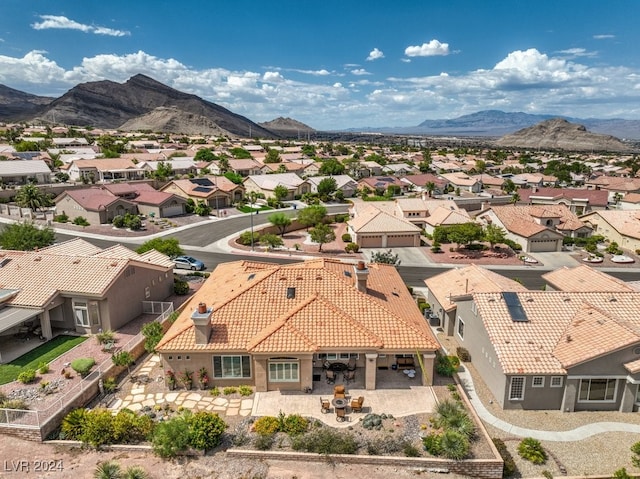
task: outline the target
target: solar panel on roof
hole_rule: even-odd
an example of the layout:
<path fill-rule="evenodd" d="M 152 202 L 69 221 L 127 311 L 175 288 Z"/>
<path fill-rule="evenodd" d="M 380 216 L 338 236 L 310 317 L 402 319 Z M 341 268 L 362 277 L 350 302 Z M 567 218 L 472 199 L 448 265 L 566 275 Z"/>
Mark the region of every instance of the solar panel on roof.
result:
<path fill-rule="evenodd" d="M 193 178 L 189 180 L 192 184 L 197 184 L 201 186 L 210 186 L 210 187 L 214 186 L 214 184 L 210 179 L 206 178 Z"/>
<path fill-rule="evenodd" d="M 193 191 L 207 193 L 211 191 L 211 188 L 202 186 L 198 186 L 193 189 Z"/>
<path fill-rule="evenodd" d="M 516 322 L 527 322 L 528 320 L 526 313 L 523 308 L 517 293 L 513 292 L 502 292 L 503 300 L 504 298 L 508 310 L 512 320 Z"/>

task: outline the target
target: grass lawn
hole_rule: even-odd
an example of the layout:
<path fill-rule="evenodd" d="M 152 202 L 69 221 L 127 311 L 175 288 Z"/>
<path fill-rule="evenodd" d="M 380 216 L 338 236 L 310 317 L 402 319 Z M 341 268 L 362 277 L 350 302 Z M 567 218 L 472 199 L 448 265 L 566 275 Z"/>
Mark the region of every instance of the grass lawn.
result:
<path fill-rule="evenodd" d="M 254 208 L 244 205 L 246 206 L 240 206 L 236 208 L 243 213 L 247 213 L 257 211 L 262 211 L 270 210 L 274 209 L 268 206 L 262 206 L 258 208 Z"/>
<path fill-rule="evenodd" d="M 9 363 L 0 365 L 0 385 L 14 381 L 22 371 L 30 369 L 37 369 L 39 364 L 43 362 L 48 363 L 52 361 L 79 344 L 85 341 L 88 337 L 60 335 L 23 355 Z"/>

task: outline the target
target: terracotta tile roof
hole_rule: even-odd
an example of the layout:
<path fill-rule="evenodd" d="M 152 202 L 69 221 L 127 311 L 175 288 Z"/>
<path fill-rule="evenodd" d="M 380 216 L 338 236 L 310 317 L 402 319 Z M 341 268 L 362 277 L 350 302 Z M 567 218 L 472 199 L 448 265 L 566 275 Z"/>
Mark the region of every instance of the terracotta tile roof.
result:
<path fill-rule="evenodd" d="M 466 267 L 453 269 L 427 279 L 424 281 L 429 290 L 436 298 L 445 311 L 450 311 L 456 308 L 455 300 L 457 297 L 479 292 L 524 291 L 528 290 L 523 285 L 506 277 L 485 268 L 472 264 Z"/>
<path fill-rule="evenodd" d="M 380 351 L 391 350 L 413 351 L 438 349 L 438 344 L 393 265 L 369 264 L 368 293 L 361 293 L 354 285 L 354 265 L 330 260 L 313 260 L 289 265 L 264 264 L 244 261 L 220 264 L 194 296 L 158 346 L 162 352 L 200 350 L 274 352 L 310 352 L 335 348 L 372 348 Z M 213 306 L 212 332 L 209 344 L 196 346 L 191 313 L 200 301 Z M 294 298 L 287 298 L 287 288 L 295 288 Z"/>
<path fill-rule="evenodd" d="M 50 254 L 80 256 L 91 256 L 102 251 L 102 249 L 81 238 L 76 238 L 55 244 L 41 249 L 40 252 Z"/>
<path fill-rule="evenodd" d="M 450 173 L 443 174 L 440 176 L 454 185 L 465 186 L 472 186 L 478 183 L 478 179 L 471 177 L 465 173 L 459 172 Z"/>
<path fill-rule="evenodd" d="M 541 277 L 556 290 L 563 291 L 582 292 L 594 291 L 607 292 L 634 291 L 635 289 L 626 283 L 614 277 L 587 265 L 581 265 L 570 268 L 566 266 L 544 274 Z"/>
<path fill-rule="evenodd" d="M 426 218 L 425 222 L 432 226 L 447 225 L 462 224 L 472 222 L 474 221 L 465 210 L 453 210 L 442 206 L 435 209 L 428 218 Z"/>
<path fill-rule="evenodd" d="M 628 203 L 636 204 L 640 203 L 640 193 L 628 193 L 622 198 L 621 202 Z"/>
<path fill-rule="evenodd" d="M 639 372 L 640 372 L 640 359 L 636 359 L 638 360 L 628 362 L 624 364 L 624 366 L 630 373 L 635 374 Z"/>
<path fill-rule="evenodd" d="M 107 207 L 114 203 L 123 201 L 128 203 L 130 201 L 119 197 L 108 191 L 98 187 L 93 187 L 75 190 L 66 190 L 57 200 L 64 195 L 71 197 L 76 202 L 86 210 L 91 211 L 97 211 L 102 207 Z"/>
<path fill-rule="evenodd" d="M 516 293 L 528 320 L 523 322 L 513 321 L 501 293 L 478 293 L 473 295 L 479 315 L 505 374 L 566 374 L 566 368 L 609 353 L 629 344 L 640 343 L 640 318 L 637 313 L 640 308 L 640 292 L 552 292 L 530 291 Z"/>
<path fill-rule="evenodd" d="M 580 221 L 577 216 L 570 211 L 565 205 L 506 205 L 504 206 L 493 206 L 489 209 L 495 214 L 506 229 L 515 234 L 527 238 L 544 231 L 553 231 L 548 228 L 536 222 L 535 218 L 560 218 L 560 226 L 568 222 L 566 221 Z M 576 225 L 571 222 L 567 225 Z"/>
<path fill-rule="evenodd" d="M 173 180 L 162 187 L 162 192 L 173 185 L 183 191 L 189 196 L 206 198 L 212 195 L 218 190 L 229 193 L 239 186 L 222 176 L 206 176 L 201 178 L 187 179 Z"/>
<path fill-rule="evenodd" d="M 374 206 L 366 204 L 358 204 L 354 209 L 355 217 L 347 222 L 356 234 L 365 233 L 381 233 L 420 232 L 420 228 L 405 219 L 401 216 L 395 216 L 379 209 Z"/>
<path fill-rule="evenodd" d="M 156 191 L 152 186 L 147 183 L 111 183 L 102 185 L 101 188 L 106 190 L 118 196 L 123 195 L 128 195 L 137 194 L 143 191 Z"/>
<path fill-rule="evenodd" d="M 133 202 L 138 203 L 152 205 L 160 205 L 169 201 L 172 199 L 176 199 L 180 198 L 173 194 L 159 191 L 141 191 L 138 196 L 132 199 Z M 183 198 L 179 200 L 184 201 Z"/>
<path fill-rule="evenodd" d="M 86 159 L 74 160 L 73 163 L 77 168 L 94 168 L 100 171 L 109 171 L 133 169 L 138 169 L 135 163 L 131 159 L 123 158 L 102 158 L 100 159 Z"/>
<path fill-rule="evenodd" d="M 590 206 L 598 206 L 603 207 L 608 205 L 608 192 L 605 190 L 595 190 L 568 188 L 546 188 L 527 188 L 519 189 L 518 193 L 522 202 L 534 202 L 537 200 L 549 200 L 558 201 L 562 199 L 577 200 L 586 200 Z"/>
<path fill-rule="evenodd" d="M 640 239 L 640 210 L 600 210 L 582 217 L 585 219 L 592 215 L 598 215 L 620 234 L 626 236 L 638 239 Z"/>

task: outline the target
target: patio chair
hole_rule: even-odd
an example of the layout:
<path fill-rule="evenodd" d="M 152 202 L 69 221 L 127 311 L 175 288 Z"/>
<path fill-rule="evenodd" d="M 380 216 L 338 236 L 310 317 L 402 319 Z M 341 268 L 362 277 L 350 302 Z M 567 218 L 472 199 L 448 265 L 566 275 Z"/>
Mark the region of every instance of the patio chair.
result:
<path fill-rule="evenodd" d="M 328 370 L 330 368 L 331 364 L 328 360 L 324 360 L 322 364 L 323 371 L 324 370 Z"/>
<path fill-rule="evenodd" d="M 350 371 L 355 371 L 356 367 L 356 361 L 355 357 L 351 357 L 348 362 L 347 365 L 347 370 Z"/>
<path fill-rule="evenodd" d="M 356 399 L 352 400 L 350 406 L 353 412 L 362 412 L 364 400 L 364 397 L 361 396 Z"/>
<path fill-rule="evenodd" d="M 334 371 L 330 370 L 326 370 L 325 372 L 326 380 L 327 384 L 331 384 L 335 383 L 336 376 Z"/>
<path fill-rule="evenodd" d="M 346 419 L 346 412 L 345 408 L 336 408 L 336 420 L 339 422 L 344 422 Z"/>
<path fill-rule="evenodd" d="M 320 398 L 321 408 L 321 412 L 324 413 L 328 413 L 330 410 L 330 401 L 327 399 Z"/>
<path fill-rule="evenodd" d="M 338 385 L 334 386 L 334 398 L 346 398 L 345 386 L 343 385 Z"/>
<path fill-rule="evenodd" d="M 354 370 L 348 370 L 343 374 L 343 378 L 345 383 L 349 383 L 350 382 L 355 381 L 355 375 L 356 371 Z"/>

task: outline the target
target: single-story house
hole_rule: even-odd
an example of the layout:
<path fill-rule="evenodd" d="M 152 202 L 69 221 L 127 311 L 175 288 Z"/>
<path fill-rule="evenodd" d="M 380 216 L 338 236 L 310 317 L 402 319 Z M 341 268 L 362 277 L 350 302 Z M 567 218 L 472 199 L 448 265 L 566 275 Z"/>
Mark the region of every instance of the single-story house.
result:
<path fill-rule="evenodd" d="M 180 315 L 157 346 L 165 369 L 180 373 L 185 370 L 196 371 L 203 367 L 217 387 L 251 384 L 258 391 L 282 390 L 308 391 L 313 389 L 315 381 L 321 381 L 321 366 L 325 360 L 341 358 L 355 359 L 357 374 L 363 376 L 366 389 L 375 389 L 379 386 L 377 378 L 378 369 L 397 367 L 396 357 L 421 357 L 413 363 L 418 371 L 418 383 L 430 385 L 433 377 L 435 354 L 439 345 L 394 266 L 383 264 L 355 265 L 327 259 L 320 259 L 286 265 L 240 261 L 220 264 L 187 304 Z M 424 374 L 419 374 L 420 366 L 424 367 Z"/>
<path fill-rule="evenodd" d="M 628 193 L 618 202 L 617 208 L 623 210 L 640 210 L 640 193 Z"/>
<path fill-rule="evenodd" d="M 440 176 L 456 189 L 460 189 L 462 191 L 467 191 L 473 193 L 479 193 L 482 189 L 482 182 L 476 178 L 470 176 L 465 173 L 459 172 L 453 172 L 440 175 Z"/>
<path fill-rule="evenodd" d="M 326 178 L 332 178 L 336 181 L 337 189 L 342 191 L 345 198 L 353 197 L 357 192 L 358 184 L 354 179 L 347 175 L 335 175 L 333 176 L 318 176 L 308 177 L 307 180 L 311 188 L 311 193 L 317 193 L 319 183 Z"/>
<path fill-rule="evenodd" d="M 577 237 L 588 237 L 591 232 L 591 228 L 583 228 L 578 217 L 563 205 L 528 206 L 514 205 L 507 205 L 503 206 L 493 206 L 479 213 L 476 218 L 484 224 L 494 224 L 505 229 L 507 233 L 506 237 L 522 245 L 522 251 L 528 253 L 561 251 L 563 237 L 567 235 Z"/>
<path fill-rule="evenodd" d="M 581 216 L 580 220 L 593 229 L 594 234 L 602 235 L 610 241 L 618 243 L 619 247 L 634 251 L 640 249 L 640 211 L 636 210 L 600 210 Z"/>
<path fill-rule="evenodd" d="M 490 270 L 473 264 L 463 267 L 455 268 L 424 280 L 427 287 L 426 300 L 431 310 L 430 320 L 432 326 L 441 327 L 447 336 L 453 336 L 456 322 L 457 300 L 463 297 L 467 297 L 473 293 L 480 292 L 523 291 L 527 290 L 523 285 L 511 279 Z"/>
<path fill-rule="evenodd" d="M 124 180 L 126 181 L 144 179 L 144 170 L 140 169 L 131 159 L 117 158 L 101 158 L 97 159 L 84 159 L 74 160 L 69 163 L 66 170 L 71 180 L 76 181 L 101 182 L 117 180 Z"/>
<path fill-rule="evenodd" d="M 456 337 L 458 343 L 469 351 L 474 366 L 501 407 L 505 409 L 579 411 L 595 410 L 629 412 L 638 410 L 640 403 L 640 318 L 637 313 L 640 300 L 640 292 L 503 291 L 486 293 L 480 292 L 457 300 Z"/>
<path fill-rule="evenodd" d="M 83 217 L 91 224 L 104 224 L 111 223 L 116 216 L 123 216 L 127 214 L 137 214 L 138 210 L 137 205 L 130 200 L 115 195 L 109 191 L 98 187 L 92 187 L 73 190 L 72 189 L 66 190 L 56 197 L 54 201 L 57 215 L 65 215 L 72 221 L 79 217 Z"/>
<path fill-rule="evenodd" d="M 162 192 L 174 194 L 187 200 L 191 199 L 196 203 L 199 201 L 203 201 L 211 207 L 215 209 L 228 207 L 244 198 L 244 187 L 234 183 L 223 176 L 206 176 L 201 178 L 195 178 L 172 180 L 161 188 Z"/>
<path fill-rule="evenodd" d="M 593 291 L 604 292 L 626 292 L 637 291 L 633 286 L 621 280 L 590 266 L 584 264 L 569 268 L 567 266 L 546 273 L 541 276 L 546 283 L 545 290 L 550 291 L 585 292 Z"/>
<path fill-rule="evenodd" d="M 41 334 L 47 339 L 65 331 L 74 331 L 81 334 L 94 334 L 100 331 L 116 330 L 143 313 L 143 301 L 163 301 L 173 293 L 173 262 L 166 256 L 153 250 L 140 255 L 118 244 L 103 250 L 81 239 L 74 239 L 32 252 L 3 250 L 0 254 L 0 282 L 3 287 L 0 291 L 0 341 L 14 340 L 14 334 L 25 324 L 41 327 Z"/>
<path fill-rule="evenodd" d="M 276 187 L 283 186 L 287 189 L 288 194 L 285 200 L 291 200 L 304 194 L 311 192 L 311 188 L 310 183 L 294 173 L 278 173 L 266 175 L 252 175 L 246 178 L 243 182 L 244 187 L 247 193 L 254 192 L 263 194 L 266 198 L 275 197 L 274 191 Z"/>
<path fill-rule="evenodd" d="M 379 196 L 385 194 L 390 186 L 396 187 L 400 192 L 400 194 L 405 194 L 409 192 L 411 188 L 411 186 L 397 178 L 389 176 L 372 176 L 363 178 L 358 181 L 358 187 L 361 191 L 367 189 Z"/>
<path fill-rule="evenodd" d="M 441 195 L 447 190 L 449 183 L 448 181 L 435 175 L 426 173 L 428 174 L 417 174 L 406 176 L 401 178 L 401 181 L 408 184 L 416 191 L 429 193 L 430 186 L 428 187 L 429 183 L 433 185 L 433 189 L 430 193 L 432 195 Z"/>
<path fill-rule="evenodd" d="M 594 210 L 606 209 L 608 205 L 608 192 L 604 190 L 593 190 L 570 188 L 547 188 L 549 187 L 540 188 L 534 187 L 530 188 L 519 189 L 518 193 L 521 203 L 533 205 L 538 205 L 561 204 L 567 206 L 571 211 L 577 215 L 581 215 Z"/>
<path fill-rule="evenodd" d="M 10 161 L 0 161 L 0 182 L 7 184 L 25 184 L 35 180 L 36 183 L 51 183 L 52 171 L 44 160 L 12 160 Z"/>
<path fill-rule="evenodd" d="M 354 243 L 358 244 L 362 248 L 420 247 L 421 228 L 401 216 L 396 216 L 378 208 L 377 205 L 365 203 L 355 203 L 351 210 L 351 218 L 348 222 L 347 229 Z"/>
<path fill-rule="evenodd" d="M 182 215 L 186 213 L 186 205 L 187 201 L 182 197 L 174 194 L 156 190 L 150 185 L 146 183 L 141 182 L 137 183 L 112 183 L 103 185 L 102 188 L 110 192 L 119 197 L 127 199 L 137 205 L 139 214 L 159 218 L 167 218 Z"/>
<path fill-rule="evenodd" d="M 191 174 L 194 175 L 198 173 L 198 168 L 193 158 L 176 157 L 176 158 L 166 160 L 148 161 L 140 161 L 137 165 L 139 169 L 149 173 L 153 173 L 157 170 L 161 163 L 171 166 L 172 171 L 174 175 L 187 175 Z"/>
<path fill-rule="evenodd" d="M 464 224 L 474 222 L 474 220 L 465 209 L 454 209 L 444 206 L 440 206 L 429 212 L 431 213 L 425 220 L 424 230 L 429 234 L 433 234 L 437 226 L 448 226 Z"/>

